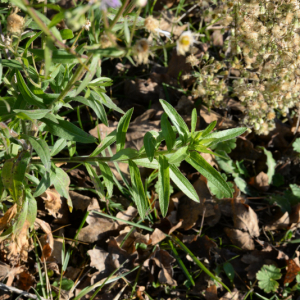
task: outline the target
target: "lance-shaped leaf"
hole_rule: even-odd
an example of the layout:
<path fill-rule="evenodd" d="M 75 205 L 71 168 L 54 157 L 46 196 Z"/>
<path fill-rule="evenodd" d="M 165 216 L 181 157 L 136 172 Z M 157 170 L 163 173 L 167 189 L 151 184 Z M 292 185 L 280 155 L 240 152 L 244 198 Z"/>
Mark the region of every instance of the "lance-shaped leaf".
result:
<path fill-rule="evenodd" d="M 172 150 L 175 142 L 176 136 L 169 121 L 166 113 L 163 113 L 162 117 L 161 118 L 161 122 L 162 134 L 166 142 L 167 148 L 170 152 Z"/>
<path fill-rule="evenodd" d="M 232 196 L 232 192 L 230 188 L 219 172 L 214 169 L 199 153 L 195 152 L 191 152 L 189 158 L 186 158 L 186 161 L 190 164 L 199 172 L 210 181 L 211 184 L 215 186 L 215 188 L 220 190 L 220 194 L 221 193 L 227 198 L 231 198 Z"/>
<path fill-rule="evenodd" d="M 31 190 L 27 188 L 25 191 L 26 199 L 26 200 L 28 203 L 27 221 L 29 222 L 29 226 L 32 228 L 34 224 L 37 214 L 37 203 L 34 197 L 32 196 L 31 191 Z"/>
<path fill-rule="evenodd" d="M 133 161 L 129 160 L 129 169 L 131 178 L 133 199 L 136 205 L 141 218 L 142 219 L 144 219 L 148 205 L 148 204 L 144 189 L 139 170 L 137 166 Z"/>
<path fill-rule="evenodd" d="M 28 140 L 37 154 L 39 156 L 47 171 L 50 171 L 51 165 L 50 156 L 50 152 L 49 148 L 47 144 L 44 140 L 30 136 L 26 135 L 22 135 L 22 137 Z"/>
<path fill-rule="evenodd" d="M 99 178 L 95 170 L 90 164 L 86 163 L 85 162 L 85 166 L 94 185 L 97 193 L 102 200 L 106 199 L 105 198 L 104 188 L 103 184 Z"/>
<path fill-rule="evenodd" d="M 153 132 L 150 131 L 146 133 L 143 140 L 144 142 L 144 147 L 148 158 L 151 163 L 153 161 L 156 145 L 156 137 L 158 135 L 155 131 L 156 136 L 155 137 Z"/>
<path fill-rule="evenodd" d="M 13 111 L 16 113 L 23 113 L 29 117 L 29 118 L 34 120 L 35 119 L 40 119 L 46 116 L 52 110 L 48 109 L 44 109 L 30 110 L 14 109 Z"/>
<path fill-rule="evenodd" d="M 114 180 L 112 172 L 109 166 L 105 163 L 99 163 L 99 167 L 104 179 L 104 183 L 106 187 L 108 196 L 111 197 L 113 193 L 113 184 Z"/>
<path fill-rule="evenodd" d="M 57 155 L 59 153 L 66 147 L 67 143 L 67 141 L 65 139 L 61 138 L 57 140 L 53 146 L 51 150 L 51 151 L 50 155 L 53 156 Z"/>
<path fill-rule="evenodd" d="M 112 132 L 104 138 L 99 146 L 97 146 L 97 147 L 90 156 L 93 157 L 99 154 L 108 147 L 116 141 L 116 139 L 117 133 L 115 129 L 113 132 Z"/>
<path fill-rule="evenodd" d="M 17 158 L 6 160 L 3 166 L 1 174 L 2 182 L 5 188 L 8 189 L 14 201 L 20 205 L 22 205 L 24 188 L 23 182 L 25 175 L 26 169 L 29 163 L 31 157 L 29 152 L 24 151 L 19 154 Z"/>
<path fill-rule="evenodd" d="M 116 143 L 116 148 L 117 152 L 124 148 L 126 138 L 126 134 L 128 129 L 131 117 L 133 112 L 133 108 L 129 110 L 125 113 L 125 114 L 120 120 L 118 124 L 117 130 Z"/>
<path fill-rule="evenodd" d="M 188 156 L 188 146 L 187 146 L 179 148 L 175 153 L 171 154 L 173 155 L 169 158 L 169 163 L 172 164 L 180 163 L 183 160 Z"/>
<path fill-rule="evenodd" d="M 179 135 L 183 141 L 184 142 L 186 142 L 188 137 L 189 131 L 189 130 L 186 124 L 182 118 L 177 112 L 169 103 L 164 100 L 160 100 L 160 102 L 165 112 L 168 116 L 177 130 L 179 134 Z"/>
<path fill-rule="evenodd" d="M 159 164 L 158 183 L 159 181 L 159 202 L 162 215 L 164 217 L 166 216 L 168 209 L 170 194 L 170 183 L 169 164 L 167 158 L 164 156 L 160 155 L 158 160 Z"/>
<path fill-rule="evenodd" d="M 246 127 L 239 127 L 241 128 L 237 128 L 225 130 L 217 132 L 214 132 L 205 136 L 206 139 L 216 139 L 211 145 L 211 146 L 219 143 L 225 141 L 232 139 L 239 136 L 244 133 L 247 129 Z"/>
<path fill-rule="evenodd" d="M 183 193 L 191 199 L 196 202 L 200 202 L 198 195 L 193 186 L 189 181 L 180 171 L 175 165 L 170 164 L 170 176 L 172 180 Z"/>
<path fill-rule="evenodd" d="M 191 133 L 194 133 L 196 129 L 197 121 L 197 111 L 195 107 L 192 112 L 191 121 Z"/>

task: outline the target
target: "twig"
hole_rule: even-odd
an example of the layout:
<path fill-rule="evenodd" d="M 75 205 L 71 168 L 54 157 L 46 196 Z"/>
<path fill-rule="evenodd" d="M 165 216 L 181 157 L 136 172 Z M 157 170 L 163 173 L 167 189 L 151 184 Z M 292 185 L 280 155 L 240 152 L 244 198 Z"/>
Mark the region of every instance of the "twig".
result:
<path fill-rule="evenodd" d="M 6 292 L 11 291 L 9 292 L 14 292 L 23 296 L 30 298 L 40 300 L 38 299 L 44 300 L 48 300 L 40 296 L 39 297 L 34 294 L 29 293 L 27 292 L 14 287 L 8 286 L 2 283 L 0 283 L 0 289 Z"/>

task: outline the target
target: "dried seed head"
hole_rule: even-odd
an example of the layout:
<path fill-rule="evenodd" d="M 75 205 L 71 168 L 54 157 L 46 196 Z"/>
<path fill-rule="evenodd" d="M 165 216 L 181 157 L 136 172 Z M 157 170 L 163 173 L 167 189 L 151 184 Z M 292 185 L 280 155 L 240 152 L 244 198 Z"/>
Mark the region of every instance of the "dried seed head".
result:
<path fill-rule="evenodd" d="M 15 13 L 14 13 L 10 15 L 9 15 L 7 19 L 7 28 L 8 32 L 17 34 L 21 34 L 22 33 L 25 22 L 24 18 Z"/>
<path fill-rule="evenodd" d="M 194 66 L 198 65 L 200 61 L 192 54 L 193 55 L 191 55 L 186 58 L 186 62 L 191 64 L 191 66 Z"/>
<path fill-rule="evenodd" d="M 149 16 L 145 19 L 144 24 L 144 25 L 147 31 L 154 33 L 159 29 L 159 21 L 156 19 L 152 17 L 154 16 Z"/>
<path fill-rule="evenodd" d="M 110 35 L 110 39 L 106 34 L 103 34 L 100 38 L 100 42 L 102 50 L 103 49 L 108 48 L 113 46 L 115 42 L 116 38 L 114 35 Z"/>
<path fill-rule="evenodd" d="M 150 52 L 150 47 L 149 43 L 147 39 L 141 39 L 137 41 L 133 48 L 134 59 L 135 59 L 138 64 L 146 64 L 148 63 L 148 59 Z"/>

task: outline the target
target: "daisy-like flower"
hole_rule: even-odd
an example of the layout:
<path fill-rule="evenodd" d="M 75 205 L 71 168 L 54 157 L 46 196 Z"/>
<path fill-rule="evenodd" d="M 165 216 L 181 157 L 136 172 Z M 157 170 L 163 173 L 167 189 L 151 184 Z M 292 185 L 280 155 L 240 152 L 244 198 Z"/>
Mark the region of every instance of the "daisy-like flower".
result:
<path fill-rule="evenodd" d="M 190 49 L 193 45 L 194 43 L 198 43 L 197 42 L 195 39 L 195 35 L 190 31 L 186 31 L 182 33 L 177 41 L 177 47 L 176 47 L 178 55 L 185 55 Z"/>
<path fill-rule="evenodd" d="M 13 13 L 7 17 L 7 30 L 11 33 L 17 34 L 21 34 L 22 33 L 25 22 L 24 18 L 15 13 Z"/>
<path fill-rule="evenodd" d="M 170 38 L 170 32 L 162 30 L 159 27 L 159 21 L 152 16 L 148 16 L 145 20 L 144 23 L 144 27 L 145 25 L 146 30 L 154 34 L 162 34 L 166 36 L 168 38 Z"/>
<path fill-rule="evenodd" d="M 88 20 L 87 19 L 85 25 L 83 25 L 83 29 L 85 29 L 86 31 L 90 31 L 89 30 L 91 26 L 91 22 Z"/>
<path fill-rule="evenodd" d="M 133 57 L 137 63 L 138 64 L 146 64 L 148 63 L 148 59 L 150 52 L 150 47 L 149 43 L 147 39 L 141 39 L 137 41 L 133 48 Z"/>

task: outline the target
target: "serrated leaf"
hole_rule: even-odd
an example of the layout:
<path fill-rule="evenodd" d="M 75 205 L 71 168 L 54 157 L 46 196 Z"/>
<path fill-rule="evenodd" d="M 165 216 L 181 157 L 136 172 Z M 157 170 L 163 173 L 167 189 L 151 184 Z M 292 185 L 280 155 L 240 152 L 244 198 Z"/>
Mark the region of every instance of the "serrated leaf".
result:
<path fill-rule="evenodd" d="M 114 181 L 112 172 L 109 166 L 105 163 L 99 163 L 99 167 L 102 174 L 103 175 L 104 183 L 106 187 L 109 198 L 110 197 L 113 195 L 113 185 Z"/>
<path fill-rule="evenodd" d="M 170 156 L 169 160 L 168 160 L 170 164 L 174 164 L 181 163 L 188 155 L 188 146 L 186 146 L 181 148 L 180 148 L 174 153 Z"/>
<path fill-rule="evenodd" d="M 46 116 L 52 110 L 48 109 L 44 109 L 30 110 L 14 109 L 13 111 L 16 113 L 23 113 L 29 117 L 29 118 L 34 120 L 35 119 L 39 120 L 40 119 Z"/>
<path fill-rule="evenodd" d="M 94 137 L 88 134 L 70 122 L 64 120 L 58 119 L 56 119 L 53 115 L 49 114 L 45 116 L 47 117 L 41 119 L 42 123 L 43 121 L 47 126 L 47 130 L 52 134 L 58 136 L 67 140 L 74 141 L 82 143 L 93 143 L 97 140 Z"/>
<path fill-rule="evenodd" d="M 147 132 L 144 137 L 143 140 L 146 153 L 149 160 L 151 162 L 153 161 L 156 145 L 156 136 L 155 138 L 153 132 Z"/>
<path fill-rule="evenodd" d="M 126 138 L 126 134 L 128 129 L 131 117 L 133 112 L 133 108 L 129 110 L 125 113 L 125 114 L 120 120 L 118 124 L 117 130 L 116 143 L 116 150 L 117 152 L 124 148 Z"/>
<path fill-rule="evenodd" d="M 271 152 L 267 150 L 263 147 L 259 147 L 262 149 L 263 149 L 264 153 L 267 157 L 267 161 L 268 171 L 267 173 L 268 177 L 268 183 L 271 184 L 272 182 L 273 177 L 275 173 L 276 163 L 276 162 L 273 157 Z"/>
<path fill-rule="evenodd" d="M 47 171 L 50 171 L 51 165 L 50 151 L 48 146 L 46 142 L 44 140 L 30 136 L 26 135 L 22 135 L 22 137 L 28 140 L 39 157 L 44 165 Z"/>
<path fill-rule="evenodd" d="M 129 160 L 129 168 L 132 185 L 132 187 L 133 199 L 136 205 L 141 218 L 142 219 L 146 218 L 145 217 L 148 206 L 148 202 L 145 193 L 139 170 L 137 166 L 133 161 Z"/>
<path fill-rule="evenodd" d="M 180 171 L 175 165 L 170 164 L 170 176 L 172 180 L 181 191 L 187 196 L 191 199 L 196 202 L 200 202 L 198 195 L 193 186 L 189 181 Z"/>
<path fill-rule="evenodd" d="M 262 289 L 267 293 L 278 291 L 277 290 L 280 284 L 276 281 L 281 278 L 281 270 L 273 265 L 264 265 L 258 273 L 257 271 L 256 277 L 258 281 L 258 286 Z"/>
<path fill-rule="evenodd" d="M 170 194 L 170 183 L 169 164 L 167 158 L 164 156 L 160 155 L 158 159 L 159 167 L 158 179 L 159 185 L 159 199 L 160 209 L 163 217 L 165 217 L 167 213 L 168 209 Z"/>
<path fill-rule="evenodd" d="M 220 173 L 215 170 L 199 153 L 195 152 L 191 152 L 190 157 L 185 160 L 190 164 L 199 172 L 205 177 L 206 177 L 208 181 L 222 192 L 226 198 L 231 198 L 232 196 L 232 192 L 230 188 L 223 178 L 220 174 Z"/>
<path fill-rule="evenodd" d="M 189 130 L 186 124 L 182 118 L 177 112 L 169 103 L 164 100 L 160 99 L 160 102 L 165 112 L 168 116 L 177 130 L 179 135 L 184 143 L 186 142 L 189 134 Z"/>

